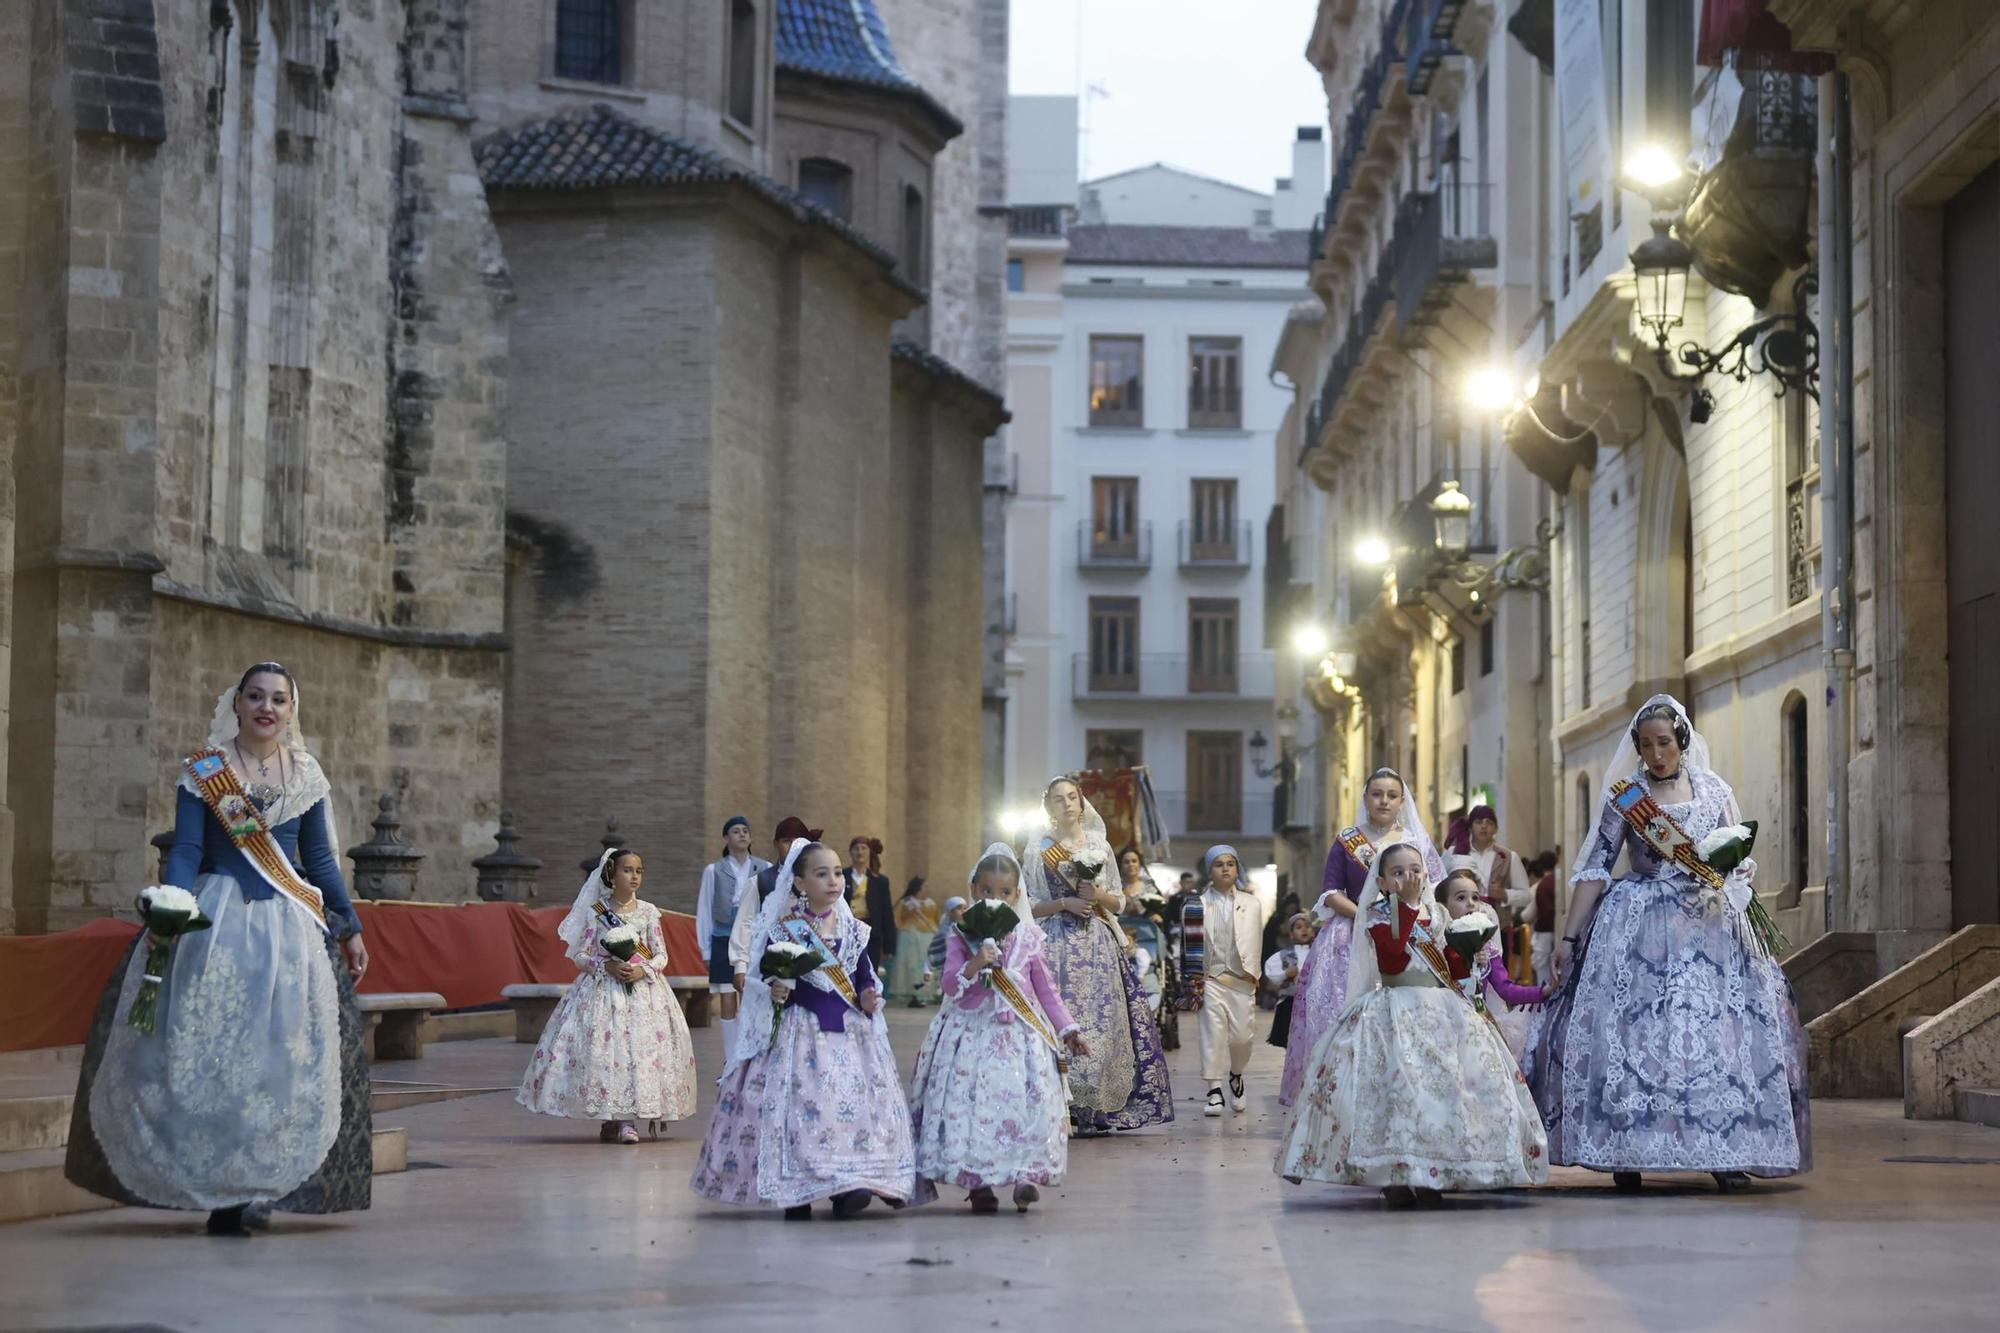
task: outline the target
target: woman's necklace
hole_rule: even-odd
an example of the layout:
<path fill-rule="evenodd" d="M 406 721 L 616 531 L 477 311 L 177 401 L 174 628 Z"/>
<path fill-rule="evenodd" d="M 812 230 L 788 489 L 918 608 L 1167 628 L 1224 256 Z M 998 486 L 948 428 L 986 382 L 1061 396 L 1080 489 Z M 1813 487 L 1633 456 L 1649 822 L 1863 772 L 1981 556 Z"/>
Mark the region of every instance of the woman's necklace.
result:
<path fill-rule="evenodd" d="M 288 788 L 283 748 L 279 746 L 272 753 L 279 759 L 279 782 L 274 786 L 269 780 L 268 766 L 272 755 L 268 754 L 255 760 L 259 780 L 247 784 L 247 794 L 260 811 L 267 811 L 284 796 Z M 247 778 L 250 766 L 240 745 L 240 741 L 231 740 L 239 771 Z"/>

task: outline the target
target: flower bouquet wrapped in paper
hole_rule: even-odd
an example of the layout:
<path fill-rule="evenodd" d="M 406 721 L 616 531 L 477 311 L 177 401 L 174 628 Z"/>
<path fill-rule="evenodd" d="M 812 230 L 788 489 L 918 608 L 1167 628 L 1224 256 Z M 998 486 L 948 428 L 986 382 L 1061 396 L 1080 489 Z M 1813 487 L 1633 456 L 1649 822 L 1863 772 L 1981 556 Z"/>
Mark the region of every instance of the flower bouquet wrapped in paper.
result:
<path fill-rule="evenodd" d="M 1019 923 L 1019 917 L 1013 908 L 1004 901 L 990 898 L 977 901 L 967 908 L 956 927 L 970 950 L 976 953 L 985 942 L 1001 946 Z M 990 983 L 990 968 L 982 970 L 981 979 Z"/>
<path fill-rule="evenodd" d="M 637 932 L 629 925 L 620 924 L 605 931 L 598 942 L 608 955 L 622 962 L 628 962 L 635 956 L 640 942 Z M 627 994 L 633 991 L 635 982 L 620 980 Z"/>
<path fill-rule="evenodd" d="M 170 885 L 145 887 L 138 895 L 137 906 L 143 925 L 157 940 L 148 950 L 142 983 L 128 1014 L 128 1023 L 150 1036 L 156 1031 L 161 987 L 178 936 L 209 928 L 213 923 L 201 913 L 195 896 L 185 888 Z"/>
<path fill-rule="evenodd" d="M 759 975 L 767 984 L 778 981 L 795 984 L 826 963 L 827 959 L 817 949 L 792 941 L 774 941 L 768 945 L 759 962 Z M 772 1039 L 775 1043 L 784 1010 L 784 1000 L 774 992 L 773 1003 Z"/>
<path fill-rule="evenodd" d="M 1068 869 L 1081 885 L 1093 885 L 1105 868 L 1105 864 L 1101 859 L 1078 856 L 1068 862 Z"/>
<path fill-rule="evenodd" d="M 1737 824 L 1718 827 L 1696 843 L 1696 853 L 1705 863 L 1724 876 L 1723 896 L 1730 907 L 1745 917 L 1758 944 L 1774 958 L 1790 952 L 1790 943 L 1755 893 L 1753 883 L 1755 863 L 1751 856 L 1758 831 L 1757 821 L 1747 820 Z"/>
<path fill-rule="evenodd" d="M 1476 961 L 1480 951 L 1494 936 L 1499 929 L 1498 920 L 1483 908 L 1476 908 L 1463 916 L 1450 921 L 1445 930 L 1445 940 L 1448 947 L 1470 963 Z"/>

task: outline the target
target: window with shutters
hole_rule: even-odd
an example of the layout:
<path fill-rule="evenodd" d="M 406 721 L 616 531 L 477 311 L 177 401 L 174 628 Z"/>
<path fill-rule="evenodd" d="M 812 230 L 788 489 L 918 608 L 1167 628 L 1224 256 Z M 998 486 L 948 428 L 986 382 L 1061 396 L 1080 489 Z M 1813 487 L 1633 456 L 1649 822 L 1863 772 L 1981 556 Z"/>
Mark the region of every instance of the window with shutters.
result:
<path fill-rule="evenodd" d="M 1190 731 L 1187 735 L 1187 767 L 1188 787 L 1186 820 L 1189 832 L 1239 832 L 1242 822 L 1242 774 L 1244 743 L 1241 731 Z"/>
<path fill-rule="evenodd" d="M 1090 338 L 1089 397 L 1089 423 L 1095 427 L 1139 427 L 1143 425 L 1143 338 L 1125 335 L 1094 335 Z"/>
<path fill-rule="evenodd" d="M 1196 598 L 1189 601 L 1189 631 L 1188 688 L 1190 693 L 1235 693 L 1238 688 L 1238 637 L 1239 603 L 1235 598 Z"/>
<path fill-rule="evenodd" d="M 1135 477 L 1097 477 L 1092 479 L 1092 517 L 1090 554 L 1094 557 L 1116 559 L 1136 559 L 1139 553 L 1139 531 L 1138 508 L 1139 480 Z"/>
<path fill-rule="evenodd" d="M 1239 549 L 1246 534 L 1240 532 L 1237 517 L 1237 482 L 1233 479 L 1194 479 L 1191 484 L 1191 510 L 1188 553 L 1191 563 L 1234 563 L 1243 557 Z"/>
<path fill-rule="evenodd" d="M 1189 342 L 1190 367 L 1188 385 L 1188 428 L 1193 429 L 1240 429 L 1242 424 L 1242 400 L 1241 377 L 1242 339 L 1234 337 L 1192 337 Z"/>
<path fill-rule="evenodd" d="M 1139 599 L 1132 597 L 1092 597 L 1089 601 L 1089 688 L 1093 691 L 1137 691 L 1139 687 Z"/>

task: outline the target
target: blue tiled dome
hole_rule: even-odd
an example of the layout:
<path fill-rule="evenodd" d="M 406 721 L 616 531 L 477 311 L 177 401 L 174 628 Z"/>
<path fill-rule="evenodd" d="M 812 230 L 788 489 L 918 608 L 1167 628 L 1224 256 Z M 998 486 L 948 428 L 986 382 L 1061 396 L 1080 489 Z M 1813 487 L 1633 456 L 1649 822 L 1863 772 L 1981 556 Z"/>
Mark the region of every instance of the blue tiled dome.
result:
<path fill-rule="evenodd" d="M 776 58 L 780 67 L 827 78 L 852 81 L 901 90 L 920 90 L 918 85 L 899 64 L 885 24 L 872 0 L 780 0 L 776 14 Z"/>

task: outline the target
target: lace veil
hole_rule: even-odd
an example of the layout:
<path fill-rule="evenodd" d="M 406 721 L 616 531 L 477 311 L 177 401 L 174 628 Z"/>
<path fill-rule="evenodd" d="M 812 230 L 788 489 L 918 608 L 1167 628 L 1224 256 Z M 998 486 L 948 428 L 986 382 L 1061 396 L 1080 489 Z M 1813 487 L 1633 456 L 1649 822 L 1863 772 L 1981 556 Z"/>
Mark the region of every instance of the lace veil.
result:
<path fill-rule="evenodd" d="M 773 892 L 764 900 L 750 938 L 749 961 L 738 1017 L 736 1042 L 722 1076 L 726 1077 L 742 1064 L 764 1053 L 771 1043 L 775 1008 L 769 985 L 762 979 L 759 963 L 770 942 L 791 938 L 779 929 L 779 924 L 801 904 L 796 888 L 796 864 L 801 854 L 818 844 L 801 837 L 793 841 L 777 875 Z M 846 901 L 837 898 L 833 908 L 838 941 L 829 947 L 852 977 L 865 948 L 871 929 L 856 918 Z M 868 1022 L 878 1037 L 886 1042 L 886 1021 L 879 1009 L 873 1020 L 850 1014 L 848 1022 Z M 831 990 L 832 984 L 822 970 L 814 970 L 800 984 Z"/>
<path fill-rule="evenodd" d="M 1642 716 L 1655 707 L 1665 706 L 1672 711 L 1688 739 L 1683 748 L 1683 765 L 1690 773 L 1690 787 L 1694 772 L 1712 773 L 1711 753 L 1707 742 L 1693 726 L 1684 706 L 1670 694 L 1656 694 L 1647 700 L 1634 715 L 1632 721 L 1621 735 L 1610 762 L 1605 769 L 1600 791 L 1600 812 L 1610 799 L 1612 785 L 1619 780 L 1633 778 L 1641 771 L 1642 766 L 1633 737 Z"/>
<path fill-rule="evenodd" d="M 1031 903 L 1021 865 L 1010 845 L 1004 842 L 997 842 L 990 845 L 975 863 L 973 870 L 968 876 L 969 900 L 977 901 L 976 885 L 978 865 L 989 858 L 1002 857 L 1015 866 L 1017 874 L 1015 896 L 1008 902 L 1021 921 L 1008 937 L 1003 955 L 1003 966 L 1009 971 L 1019 973 L 1037 955 L 1043 952 L 1046 940 L 1045 933 L 1032 914 Z"/>
<path fill-rule="evenodd" d="M 1045 866 L 1041 852 L 1058 840 L 1058 833 L 1046 811 L 1045 800 L 1043 825 L 1030 837 L 1021 862 L 1023 887 L 1030 902 L 1048 902 L 1070 895 L 1067 886 Z M 1105 869 L 1100 875 L 1100 883 L 1109 883 L 1104 875 L 1117 876 L 1116 860 L 1109 845 L 1106 827 L 1102 818 L 1086 797 L 1082 802 L 1081 846 L 1072 846 L 1072 852 L 1101 862 Z M 1051 781 L 1050 788 L 1058 781 L 1074 781 L 1065 775 Z"/>
<path fill-rule="evenodd" d="M 1370 911 L 1376 902 L 1389 895 L 1381 880 L 1381 869 L 1390 852 L 1397 847 L 1408 846 L 1421 852 L 1425 849 L 1414 842 L 1399 839 L 1382 844 L 1370 867 L 1358 902 L 1354 928 L 1355 938 L 1350 952 L 1347 985 L 1347 1005 L 1351 1010 L 1366 994 L 1383 984 L 1372 941 L 1367 938 Z M 1427 922 L 1435 922 L 1442 912 L 1431 893 L 1429 882 L 1417 910 Z"/>
<path fill-rule="evenodd" d="M 1394 776 L 1403 790 L 1403 800 L 1395 827 L 1401 831 L 1391 835 L 1392 840 L 1377 847 L 1378 854 L 1399 841 L 1417 847 L 1423 856 L 1426 876 L 1430 884 L 1434 885 L 1444 877 L 1447 867 L 1428 832 L 1415 794 L 1407 780 L 1396 770 L 1385 767 L 1375 771 L 1363 785 L 1353 825 L 1367 835 L 1372 828 L 1367 806 L 1366 791 L 1368 783 L 1381 776 Z"/>
<path fill-rule="evenodd" d="M 298 732 L 300 693 L 294 683 L 293 715 L 281 742 L 289 758 L 293 778 L 284 784 L 279 798 L 263 813 L 269 827 L 275 828 L 309 811 L 316 803 L 326 799 L 328 836 L 337 856 L 342 851 L 328 779 Z M 225 751 L 233 765 L 236 760 L 235 743 L 241 727 L 234 707 L 239 689 L 232 683 L 218 696 L 204 746 Z M 177 786 L 196 795 L 200 795 L 183 767 L 178 774 Z"/>
<path fill-rule="evenodd" d="M 559 924 L 557 933 L 566 945 L 566 956 L 573 962 L 583 966 L 589 960 L 587 943 L 594 904 L 610 892 L 603 879 L 604 868 L 614 849 L 607 848 L 580 888 L 570 910 Z"/>

